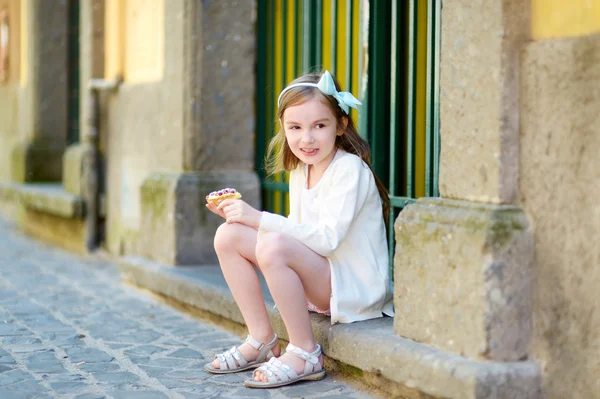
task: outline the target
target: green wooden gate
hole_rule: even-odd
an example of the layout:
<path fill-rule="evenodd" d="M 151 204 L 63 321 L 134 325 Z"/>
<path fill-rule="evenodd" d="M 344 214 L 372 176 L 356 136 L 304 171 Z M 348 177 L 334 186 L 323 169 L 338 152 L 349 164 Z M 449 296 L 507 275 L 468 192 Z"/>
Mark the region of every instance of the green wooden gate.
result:
<path fill-rule="evenodd" d="M 266 210 L 287 215 L 287 186 L 285 174 L 268 178 L 264 174 L 264 160 L 266 144 L 278 129 L 276 100 L 279 93 L 288 83 L 300 74 L 313 70 L 328 69 L 339 79 L 343 90 L 353 92 L 363 103 L 360 112 L 353 111 L 351 115 L 358 123 L 360 132 L 371 144 L 373 169 L 379 178 L 387 184 L 392 206 L 389 222 L 389 242 L 393 244 L 393 223 L 399 212 L 405 205 L 422 196 L 438 196 L 439 132 L 439 55 L 441 0 L 385 0 L 258 0 L 257 122 L 256 167 L 261 179 L 263 206 Z M 390 255 L 394 248 L 390 244 Z"/>

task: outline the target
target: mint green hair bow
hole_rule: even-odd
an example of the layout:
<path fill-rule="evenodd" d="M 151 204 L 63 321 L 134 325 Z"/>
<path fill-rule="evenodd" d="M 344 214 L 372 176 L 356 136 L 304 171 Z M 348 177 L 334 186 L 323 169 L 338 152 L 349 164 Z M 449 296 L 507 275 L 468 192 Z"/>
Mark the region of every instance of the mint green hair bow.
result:
<path fill-rule="evenodd" d="M 335 86 L 335 84 L 331 75 L 328 71 L 325 71 L 320 79 L 318 83 L 298 83 L 290 85 L 283 89 L 278 98 L 278 105 L 279 107 L 282 95 L 287 91 L 295 87 L 316 87 L 324 94 L 333 96 L 337 101 L 341 109 L 348 115 L 350 111 L 350 107 L 357 109 L 361 102 L 357 99 L 349 92 L 338 92 Z"/>

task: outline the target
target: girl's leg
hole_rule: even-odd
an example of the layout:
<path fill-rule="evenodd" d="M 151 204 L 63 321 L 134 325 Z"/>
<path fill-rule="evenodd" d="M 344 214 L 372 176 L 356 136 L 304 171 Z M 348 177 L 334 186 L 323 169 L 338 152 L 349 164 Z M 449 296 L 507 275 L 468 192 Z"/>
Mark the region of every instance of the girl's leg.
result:
<path fill-rule="evenodd" d="M 224 223 L 219 227 L 215 236 L 214 245 L 225 279 L 242 314 L 249 331 L 250 335 L 261 342 L 266 343 L 272 340 L 274 334 L 267 313 L 256 270 L 253 265 L 257 264 L 256 255 L 257 231 L 239 223 L 229 224 Z M 250 345 L 245 343 L 238 348 L 246 360 L 253 360 L 258 356 L 258 351 Z M 280 353 L 278 344 L 273 350 L 276 356 Z M 219 362 L 215 359 L 213 366 L 219 369 Z"/>
<path fill-rule="evenodd" d="M 270 291 L 281 314 L 289 335 L 290 343 L 312 353 L 316 347 L 306 303 L 306 297 L 319 308 L 328 309 L 331 293 L 331 279 L 329 263 L 327 259 L 317 254 L 300 242 L 288 235 L 279 233 L 269 233 L 259 236 L 256 248 L 256 258 L 265 277 Z M 285 354 L 278 359 L 290 366 L 299 374 L 303 373 L 305 364 L 303 360 L 291 355 Z M 267 382 L 267 378 L 258 371 L 255 380 Z"/>

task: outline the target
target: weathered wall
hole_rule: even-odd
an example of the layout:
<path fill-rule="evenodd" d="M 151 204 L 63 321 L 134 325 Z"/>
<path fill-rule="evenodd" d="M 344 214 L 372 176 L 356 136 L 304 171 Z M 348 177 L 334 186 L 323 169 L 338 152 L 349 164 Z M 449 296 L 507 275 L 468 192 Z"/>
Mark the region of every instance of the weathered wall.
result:
<path fill-rule="evenodd" d="M 521 45 L 529 38 L 529 3 L 516 0 L 488 1 L 451 0 L 444 2 L 441 22 L 442 28 L 440 78 L 440 102 L 441 142 L 439 186 L 441 197 L 493 203 L 515 203 L 518 195 L 518 56 Z"/>
<path fill-rule="evenodd" d="M 140 226 L 140 190 L 144 179 L 154 170 L 173 171 L 181 171 L 183 164 L 182 142 L 184 133 L 185 66 L 183 61 L 185 37 L 184 32 L 185 26 L 184 22 L 185 0 L 168 1 L 164 11 L 165 46 L 164 50 L 165 66 L 163 79 L 155 82 L 135 83 L 123 82 L 116 95 L 108 95 L 104 104 L 107 105 L 103 135 L 107 138 L 106 148 L 107 160 L 108 204 L 107 237 L 109 246 L 113 252 L 120 252 L 121 236 L 132 230 L 138 230 Z"/>
<path fill-rule="evenodd" d="M 588 37 L 532 42 L 523 51 L 522 78 L 520 157 L 520 193 L 522 204 L 533 222 L 535 243 L 532 350 L 534 358 L 540 362 L 544 373 L 543 382 L 545 397 L 549 399 L 578 398 L 600 398 L 600 341 L 598 337 L 600 329 L 600 220 L 600 68 L 600 34 Z"/>

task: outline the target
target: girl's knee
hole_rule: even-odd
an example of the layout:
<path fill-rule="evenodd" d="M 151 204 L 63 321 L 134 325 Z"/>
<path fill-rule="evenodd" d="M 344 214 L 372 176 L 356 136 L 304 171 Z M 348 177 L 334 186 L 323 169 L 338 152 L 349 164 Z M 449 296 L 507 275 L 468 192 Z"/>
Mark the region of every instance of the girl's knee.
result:
<path fill-rule="evenodd" d="M 284 235 L 286 234 L 278 233 L 268 233 L 259 235 L 256 248 L 256 258 L 262 270 L 272 265 L 278 265 L 285 263 L 287 254 L 289 254 L 287 247 L 287 242 L 289 238 Z"/>
<path fill-rule="evenodd" d="M 240 225 L 236 223 L 233 224 L 223 223 L 218 228 L 215 234 L 214 241 L 214 247 L 217 254 L 227 252 L 237 248 L 237 243 L 239 242 L 240 232 Z"/>

